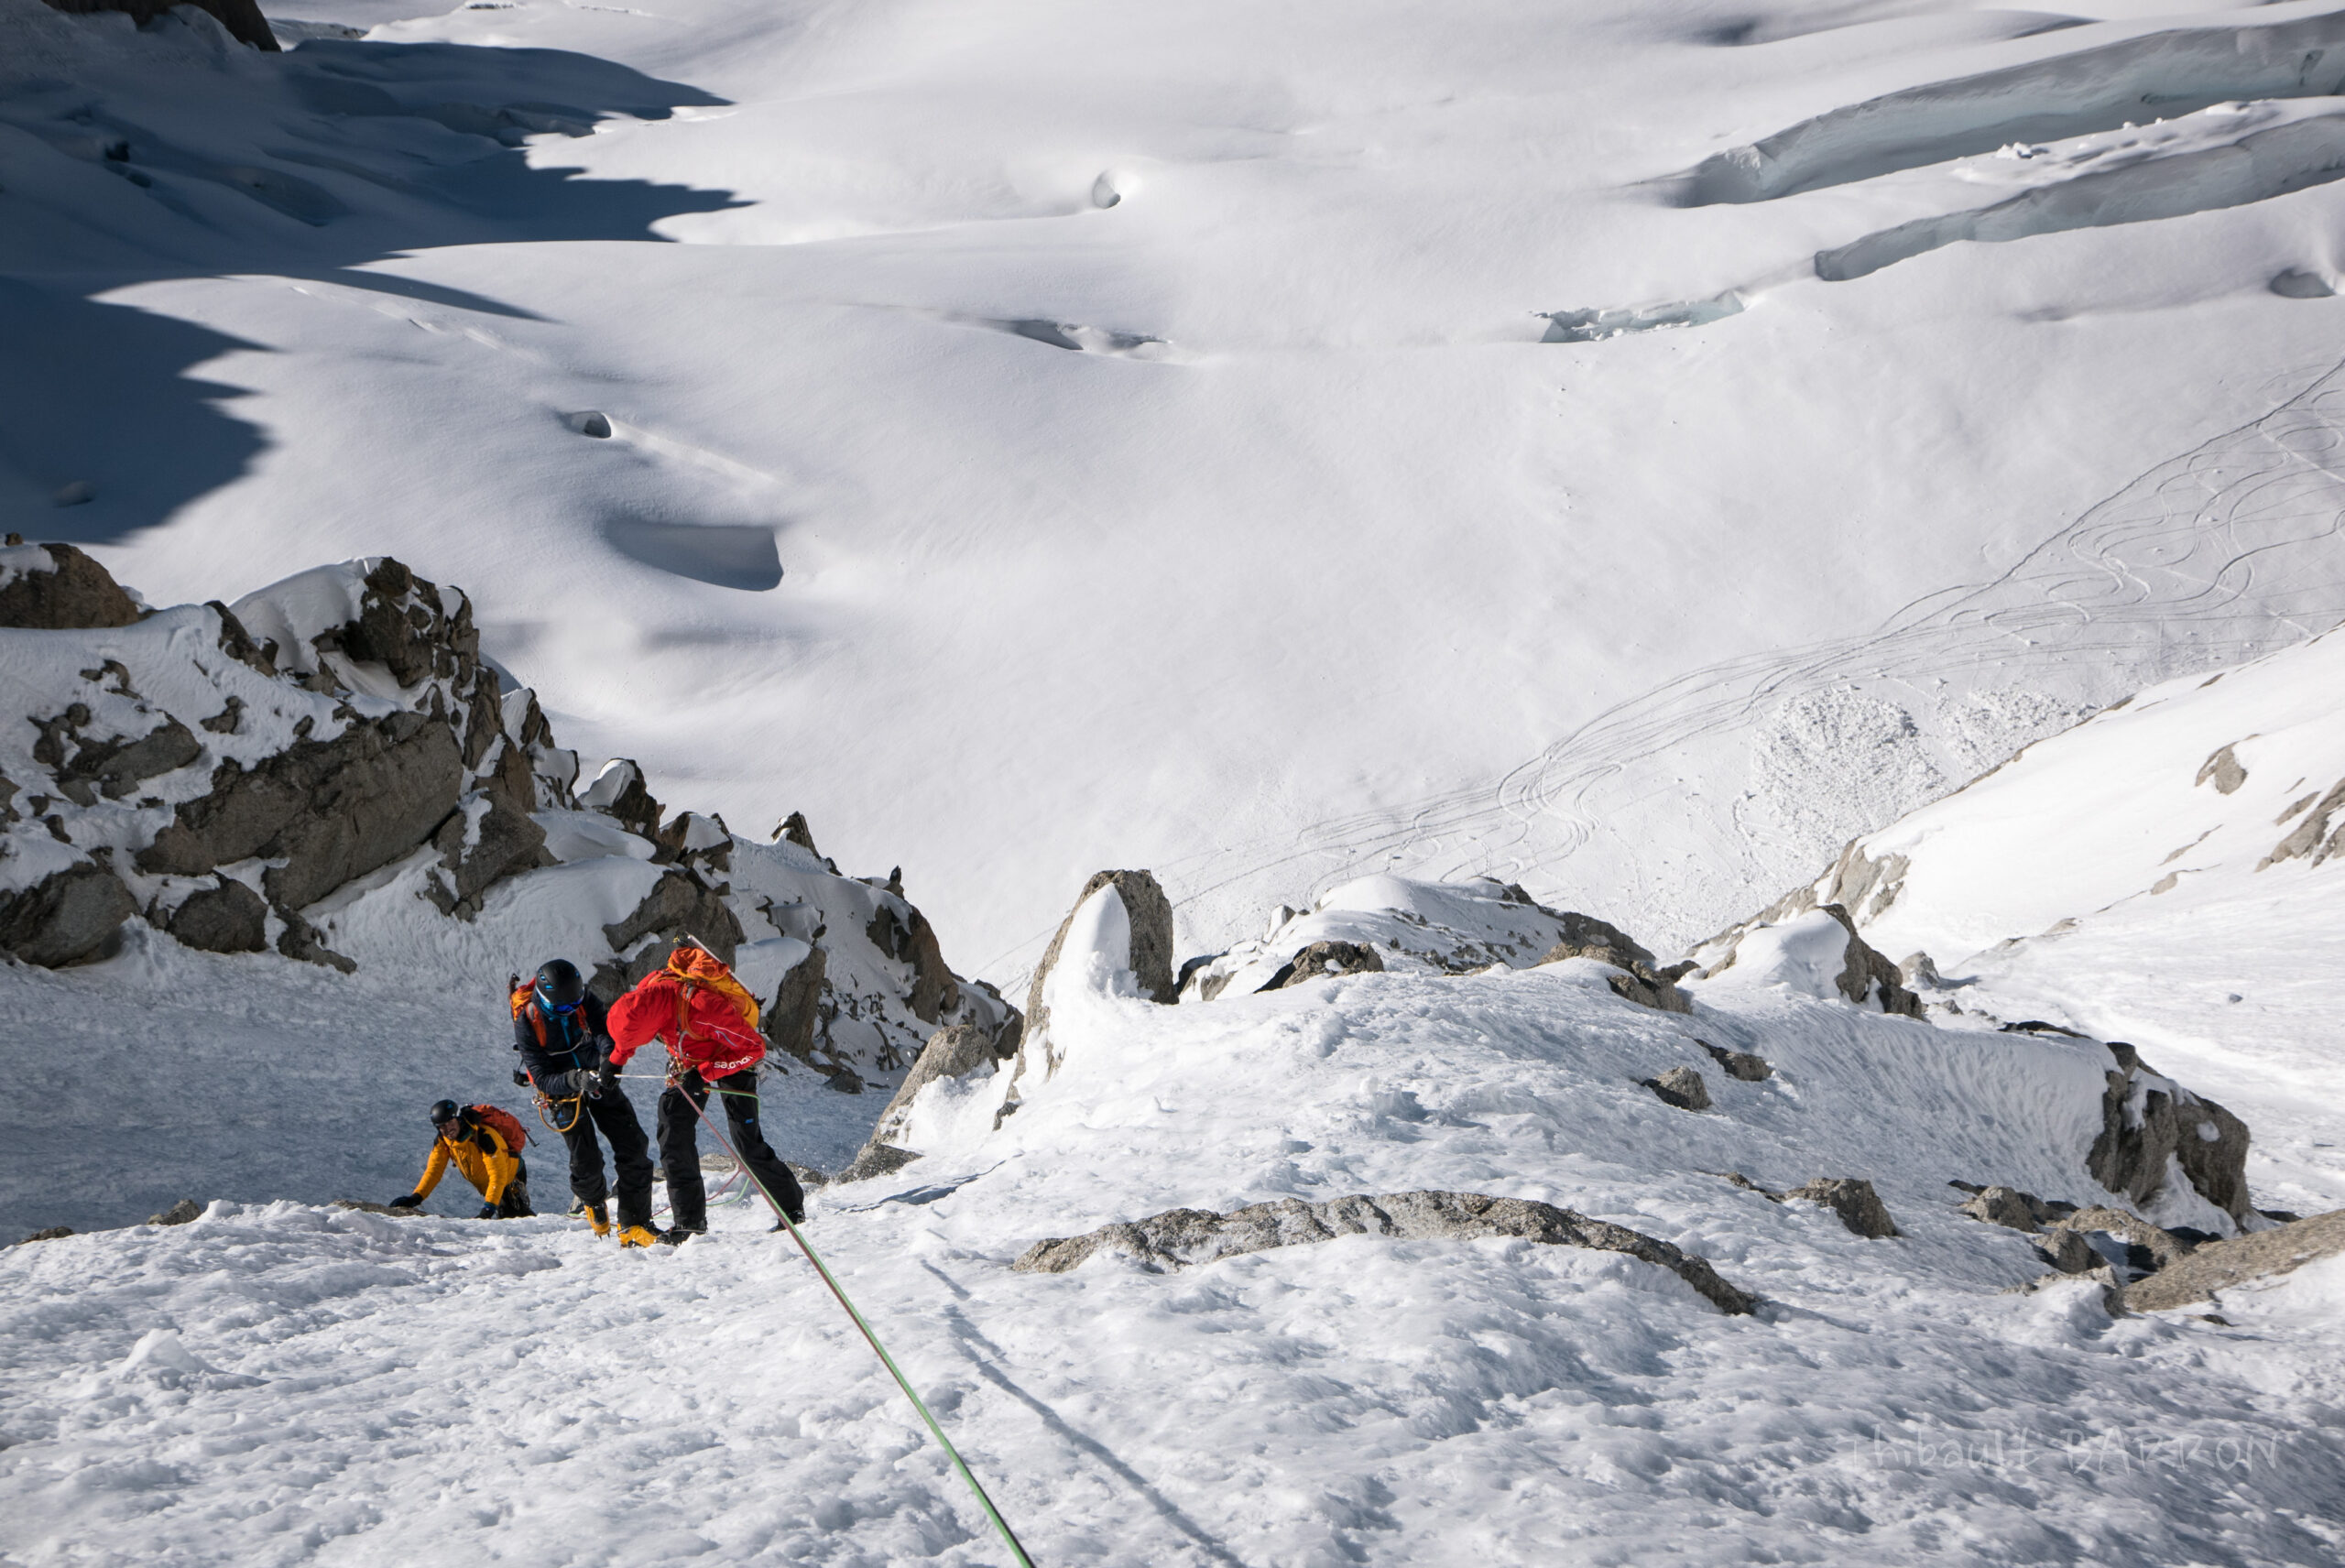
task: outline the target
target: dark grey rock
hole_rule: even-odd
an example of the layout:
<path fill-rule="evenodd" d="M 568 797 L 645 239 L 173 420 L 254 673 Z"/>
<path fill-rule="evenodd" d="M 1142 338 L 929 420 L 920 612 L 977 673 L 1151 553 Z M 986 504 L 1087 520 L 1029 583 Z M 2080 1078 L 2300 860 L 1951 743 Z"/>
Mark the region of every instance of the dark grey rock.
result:
<path fill-rule="evenodd" d="M 918 1152 L 887 1145 L 867 1144 L 852 1162 L 832 1179 L 836 1185 L 873 1179 L 892 1173 L 922 1157 Z"/>
<path fill-rule="evenodd" d="M 944 962 L 939 941 L 925 916 L 895 892 L 876 900 L 875 912 L 866 927 L 867 937 L 878 951 L 911 966 L 912 973 L 909 1001 L 915 1017 L 924 1023 L 934 1024 L 961 1005 L 960 981 Z"/>
<path fill-rule="evenodd" d="M 911 1069 L 877 1120 L 868 1143 L 891 1144 L 902 1135 L 913 1102 L 923 1087 L 940 1079 L 957 1079 L 991 1067 L 1014 1056 L 1014 1045 L 1006 1050 L 996 1033 L 978 1025 L 960 1024 L 939 1029 L 927 1040 Z"/>
<path fill-rule="evenodd" d="M 287 957 L 333 968 L 344 974 L 354 973 L 357 966 L 355 961 L 327 947 L 322 936 L 311 923 L 296 911 L 279 907 L 278 912 L 286 924 L 278 940 L 278 951 Z"/>
<path fill-rule="evenodd" d="M 1607 978 L 1613 994 L 1635 1005 L 1679 1014 L 1691 1014 L 1692 1002 L 1674 982 L 1691 970 L 1691 965 L 1674 966 L 1667 972 L 1655 968 L 1652 953 L 1616 927 L 1599 920 L 1572 911 L 1549 911 L 1564 924 L 1564 936 L 1539 959 L 1540 965 L 1576 958 L 1591 959 L 1621 972 Z"/>
<path fill-rule="evenodd" d="M 802 812 L 794 811 L 778 825 L 772 835 L 773 840 L 789 842 L 819 857 L 820 853 L 811 833 L 811 829 Z"/>
<path fill-rule="evenodd" d="M 2037 1236 L 2037 1252 L 2057 1271 L 2064 1274 L 2083 1274 L 2101 1267 L 2104 1260 L 2080 1232 L 2055 1227 Z"/>
<path fill-rule="evenodd" d="M 2130 1044 L 2111 1041 L 2109 1047 L 2119 1066 L 2106 1073 L 2101 1130 L 2088 1154 L 2087 1169 L 2104 1187 L 2145 1206 L 2154 1202 L 2164 1189 L 2172 1156 L 2199 1195 L 2238 1221 L 2245 1221 L 2251 1210 L 2244 1169 L 2250 1145 L 2250 1131 L 2239 1118 L 2216 1103 L 2196 1095 L 2149 1069 Z"/>
<path fill-rule="evenodd" d="M 1371 945 L 1337 941 L 1322 941 L 1310 943 L 1295 954 L 1294 958 L 1281 968 L 1261 989 L 1267 991 L 1301 985 L 1315 979 L 1345 975 L 1384 972 L 1384 965 L 1380 956 Z"/>
<path fill-rule="evenodd" d="M 663 874 L 628 918 L 603 928 L 612 950 L 623 953 L 649 934 L 659 939 L 630 960 L 607 962 L 597 968 L 593 988 L 607 1002 L 665 963 L 672 947 L 690 937 L 700 942 L 728 965 L 733 963 L 744 934 L 736 918 L 719 894 L 690 870 L 673 867 Z"/>
<path fill-rule="evenodd" d="M 2208 1242 L 2165 1266 L 2148 1279 L 2125 1287 L 2124 1304 L 2132 1311 L 2158 1311 L 2209 1299 L 2220 1290 L 2289 1272 L 2304 1264 L 2345 1252 L 2345 1209 L 2307 1218 L 2273 1229 Z"/>
<path fill-rule="evenodd" d="M 2246 781 L 2248 774 L 2235 756 L 2234 743 L 2220 748 L 2207 758 L 2194 780 L 2194 786 L 2202 786 L 2212 780 L 2219 794 L 2228 795 L 2236 792 Z"/>
<path fill-rule="evenodd" d="M 2105 1205 L 2086 1206 L 2051 1223 L 2054 1228 L 2087 1236 L 2098 1233 L 2116 1238 L 2130 1249 L 2129 1265 L 2137 1274 L 2160 1271 L 2191 1254 L 2196 1244 L 2188 1238 L 2154 1225 L 2127 1211 Z"/>
<path fill-rule="evenodd" d="M 1735 1051 L 1696 1039 L 1696 1043 L 1700 1046 L 1729 1077 L 1745 1082 L 1761 1082 L 1771 1077 L 1773 1070 L 1767 1060 L 1753 1053 Z"/>
<path fill-rule="evenodd" d="M 46 551 L 54 566 L 51 571 L 20 570 L 0 586 L 0 626 L 30 629 L 94 629 L 128 626 L 141 618 L 137 605 L 99 562 L 70 544 L 49 543 L 38 547 Z"/>
<path fill-rule="evenodd" d="M 0 945 L 25 962 L 53 969 L 102 957 L 113 951 L 118 927 L 138 910 L 135 899 L 108 868 L 87 860 L 53 874 L 29 888 L 12 896 L 0 895 Z"/>
<path fill-rule="evenodd" d="M 1677 1014 L 1691 1015 L 1692 1000 L 1672 982 L 1656 978 L 1650 980 L 1623 971 L 1608 976 L 1608 985 L 1616 996 L 1635 1005 Z"/>
<path fill-rule="evenodd" d="M 53 1226 L 36 1231 L 24 1237 L 18 1245 L 66 1238 L 76 1234 L 71 1226 Z"/>
<path fill-rule="evenodd" d="M 769 1040 L 779 1049 L 812 1066 L 818 1028 L 821 1022 L 827 962 L 825 948 L 816 943 L 809 955 L 782 977 L 771 1004 L 761 1009 L 761 1026 Z"/>
<path fill-rule="evenodd" d="M 2039 1230 L 2049 1216 L 2041 1203 L 2032 1196 L 2007 1186 L 1987 1186 L 1961 1205 L 1961 1212 L 1983 1222 L 2030 1233 Z"/>
<path fill-rule="evenodd" d="M 617 758 L 614 762 L 627 770 L 622 777 L 624 780 L 611 800 L 596 808 L 632 832 L 657 844 L 663 813 L 660 804 L 649 792 L 640 768 L 631 758 Z M 662 858 L 668 853 L 663 847 L 654 858 Z"/>
<path fill-rule="evenodd" d="M 1619 928 L 1598 919 L 1572 911 L 1549 911 L 1563 924 L 1562 938 L 1538 961 L 1543 964 L 1576 957 L 1591 958 L 1650 979 L 1653 975 L 1653 954 Z"/>
<path fill-rule="evenodd" d="M 281 49 L 256 0 L 180 0 L 210 14 L 236 40 L 268 53 Z M 73 14 L 117 12 L 128 14 L 141 27 L 170 8 L 175 0 L 46 0 L 52 9 Z"/>
<path fill-rule="evenodd" d="M 824 1086 L 832 1091 L 852 1094 L 861 1094 L 867 1085 L 851 1065 L 842 1062 L 834 1063 L 833 1069 L 824 1081 Z"/>
<path fill-rule="evenodd" d="M 1031 1051 L 1039 1043 L 1043 1052 L 1046 1077 L 1055 1073 L 1063 1056 L 1049 1040 L 1049 1012 L 1042 1000 L 1045 985 L 1055 966 L 1075 912 L 1100 887 L 1114 885 L 1127 912 L 1130 931 L 1130 949 L 1125 966 L 1138 974 L 1141 992 L 1155 1002 L 1169 1004 L 1177 1000 L 1172 970 L 1172 920 L 1170 903 L 1151 873 L 1145 870 L 1100 871 L 1088 879 L 1053 938 L 1031 978 L 1025 1012 L 1024 1040 L 1012 1079 L 1022 1074 Z"/>
<path fill-rule="evenodd" d="M 1847 909 L 1838 903 L 1816 906 L 1842 925 L 1848 940 L 1844 967 L 1835 983 L 1844 997 L 1860 1006 L 1876 997 L 1885 1013 L 1922 1018 L 1925 1012 L 1920 998 L 1903 985 L 1898 966 L 1863 941 Z"/>
<path fill-rule="evenodd" d="M 289 909 L 303 907 L 354 877 L 375 870 L 426 844 L 457 804 L 464 775 L 455 739 L 448 726 L 414 713 L 398 713 L 373 722 L 354 721 L 334 739 L 300 741 L 248 771 L 230 758 L 215 768 L 210 793 L 178 807 L 174 819 L 136 859 L 146 872 L 193 876 L 252 856 L 287 860 L 264 877 L 271 900 Z"/>
<path fill-rule="evenodd" d="M 1805 1199 L 1833 1209 L 1849 1232 L 1867 1238 L 1889 1238 L 1902 1236 L 1869 1180 L 1818 1178 L 1783 1195 L 1787 1198 Z"/>
<path fill-rule="evenodd" d="M 1691 1111 L 1706 1111 L 1711 1108 L 1712 1103 L 1704 1080 L 1697 1071 L 1688 1066 L 1679 1066 L 1669 1070 L 1652 1079 L 1642 1081 L 1643 1084 L 1665 1103 L 1676 1107 Z"/>
<path fill-rule="evenodd" d="M 86 786 L 95 785 L 97 792 L 109 800 L 119 800 L 147 779 L 169 773 L 198 760 L 202 749 L 191 732 L 176 719 L 167 717 L 164 723 L 144 736 L 97 741 L 79 739 L 74 754 L 54 770 L 60 790 L 86 807 L 93 803 Z"/>
<path fill-rule="evenodd" d="M 258 953 L 267 949 L 266 924 L 267 907 L 262 898 L 240 882 L 220 876 L 213 886 L 190 894 L 169 916 L 166 929 L 174 939 L 189 948 L 218 953 Z"/>
<path fill-rule="evenodd" d="M 1445 1239 L 1496 1236 L 1621 1252 L 1672 1270 L 1720 1310 L 1736 1315 L 1754 1312 L 1760 1299 L 1723 1281 L 1707 1261 L 1643 1234 L 1537 1201 L 1434 1191 L 1417 1191 L 1375 1197 L 1358 1196 L 1310 1204 L 1292 1198 L 1239 1208 L 1227 1214 L 1178 1208 L 1136 1222 L 1109 1225 L 1080 1237 L 1038 1241 L 1012 1264 L 1017 1271 L 1066 1273 L 1102 1249 L 1124 1251 L 1152 1269 L 1173 1269 L 1205 1264 L 1227 1257 L 1363 1234 L 1403 1239 Z"/>
<path fill-rule="evenodd" d="M 149 1217 L 148 1225 L 175 1226 L 191 1223 L 201 1217 L 204 1207 L 190 1198 L 183 1198 L 169 1209 Z"/>

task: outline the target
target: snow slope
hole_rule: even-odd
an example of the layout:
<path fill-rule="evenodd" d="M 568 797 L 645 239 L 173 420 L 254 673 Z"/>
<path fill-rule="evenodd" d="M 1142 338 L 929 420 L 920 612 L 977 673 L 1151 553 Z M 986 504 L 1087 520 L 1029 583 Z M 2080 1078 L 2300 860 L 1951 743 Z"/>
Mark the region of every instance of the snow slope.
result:
<path fill-rule="evenodd" d="M 374 1 L 286 0 L 289 16 L 375 27 L 261 58 L 170 23 L 144 35 L 6 0 L 0 100 L 0 310 L 40 373 L 5 376 L 8 516 L 82 540 L 165 598 L 254 585 L 300 561 L 386 551 L 474 592 L 490 655 L 529 674 L 573 745 L 642 757 L 657 790 L 751 822 L 804 808 L 847 865 L 920 865 L 945 942 L 1007 983 L 1096 866 L 1156 866 L 1198 948 L 1364 872 L 1492 873 L 1679 942 L 1738 915 L 1844 842 L 2143 682 L 2274 648 L 2336 618 L 2331 318 L 2335 16 L 2309 3 L 2165 16 L 2128 2 L 2056 15 L 1897 0 L 1450 6 L 932 5 L 919 0 L 526 0 L 392 22 Z M 1695 172 L 1775 147 L 1806 173 L 1718 201 Z M 1871 270 L 1816 264 L 1860 245 Z"/>
<path fill-rule="evenodd" d="M 1895 956 L 1925 950 L 1953 985 L 1935 999 L 2007 1018 L 2041 1018 L 2135 1042 L 2164 1069 L 2216 1093 L 2256 1129 L 2258 1159 L 2251 1172 L 2278 1205 L 2312 1212 L 2345 1204 L 2345 1139 L 2337 1127 L 2333 984 L 2345 968 L 2345 631 L 2337 630 L 2236 669 L 2157 686 L 2023 754 L 1964 789 L 1860 839 L 1814 894 L 1845 902 L 1871 944 Z"/>
<path fill-rule="evenodd" d="M 2089 1279 L 1999 1295 L 2043 1270 L 2023 1236 L 1958 1215 L 1948 1179 L 2006 1181 L 2078 1202 L 2102 1196 L 2081 1171 L 2109 1056 L 2094 1043 L 1941 1029 L 1766 987 L 1707 988 L 1690 1017 L 1655 1013 L 1613 997 L 1598 965 L 1359 975 L 1201 1005 L 1155 1007 L 1072 951 L 1053 992 L 1063 1066 L 994 1131 L 995 1078 L 932 1086 L 913 1118 L 926 1158 L 889 1178 L 818 1192 L 811 1230 L 1042 1563 L 2330 1563 L 2345 1486 L 2332 1430 L 2343 1375 L 2330 1323 L 2344 1283 L 2333 1261 L 2221 1301 L 2222 1325 L 2184 1312 L 2110 1321 Z M 804 1264 L 745 1210 L 676 1253 L 623 1255 L 554 1220 L 479 1225 L 221 1203 L 186 1228 L 106 1233 L 0 1252 L 1 1547 L 13 1560 L 399 1563 L 452 1554 L 543 1563 L 1004 1561 L 973 1507 Z M 1109 1253 L 1063 1276 L 1009 1270 L 1028 1243 L 1169 1208 L 1423 1187 L 1542 1197 L 1673 1240 L 1772 1304 L 1728 1318 L 1667 1272 L 1630 1258 L 1518 1242 L 1333 1240 L 1157 1275 Z M 1776 1203 L 1707 1172 L 1736 1170 L 1778 1188 L 1819 1174 L 1871 1175 L 1905 1236 L 1868 1241 L 1812 1203 Z M 1695 1036 L 1767 1055 L 1768 1082 L 1715 1080 L 1712 1113 L 1673 1110 L 1633 1080 L 1704 1056 Z"/>

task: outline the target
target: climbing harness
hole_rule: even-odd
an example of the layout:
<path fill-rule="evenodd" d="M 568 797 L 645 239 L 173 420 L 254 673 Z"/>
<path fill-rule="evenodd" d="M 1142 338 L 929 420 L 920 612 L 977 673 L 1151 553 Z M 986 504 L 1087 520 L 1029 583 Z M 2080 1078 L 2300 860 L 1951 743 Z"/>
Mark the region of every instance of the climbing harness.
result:
<path fill-rule="evenodd" d="M 584 1094 L 557 1098 L 540 1094 L 533 1098 L 537 1113 L 542 1124 L 558 1136 L 566 1137 L 578 1124 L 579 1119 L 584 1114 Z M 568 1120 L 557 1123 L 551 1114 L 564 1106 L 569 1107 Z"/>
<path fill-rule="evenodd" d="M 1021 1568 L 1034 1568 L 1031 1558 L 917 1391 L 803 1234 L 762 1181 L 758 1180 L 702 1105 L 688 1094 L 682 1095 L 720 1146 L 763 1197 L 920 1416 Z M 743 1094 L 747 1092 L 715 1090 L 719 1093 Z"/>

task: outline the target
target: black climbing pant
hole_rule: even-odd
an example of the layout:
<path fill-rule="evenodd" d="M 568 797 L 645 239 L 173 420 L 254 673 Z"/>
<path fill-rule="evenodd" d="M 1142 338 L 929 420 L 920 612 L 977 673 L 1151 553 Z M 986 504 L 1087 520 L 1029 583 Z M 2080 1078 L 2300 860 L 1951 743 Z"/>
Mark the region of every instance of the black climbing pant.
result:
<path fill-rule="evenodd" d="M 535 1217 L 528 1185 L 528 1171 L 525 1160 L 516 1156 L 517 1173 L 502 1193 L 496 1217 L 502 1219 Z"/>
<path fill-rule="evenodd" d="M 597 1097 L 583 1097 L 574 1103 L 577 1113 L 562 1135 L 569 1152 L 571 1190 L 575 1197 L 588 1205 L 604 1203 L 611 1195 L 596 1129 L 609 1144 L 616 1178 L 617 1222 L 620 1226 L 650 1225 L 653 1170 L 645 1132 L 627 1096 L 615 1086 Z M 558 1125 L 569 1107 L 558 1105 L 551 1114 Z"/>
<path fill-rule="evenodd" d="M 724 1105 L 732 1147 L 747 1165 L 749 1172 L 794 1219 L 803 1214 L 803 1195 L 798 1182 L 767 1142 L 759 1127 L 755 1069 L 708 1083 L 693 1071 L 663 1090 L 658 1105 L 657 1138 L 666 1175 L 672 1228 L 698 1232 L 705 1229 L 705 1190 L 699 1165 L 696 1134 L 699 1117 L 695 1108 L 706 1106 L 712 1086 Z"/>

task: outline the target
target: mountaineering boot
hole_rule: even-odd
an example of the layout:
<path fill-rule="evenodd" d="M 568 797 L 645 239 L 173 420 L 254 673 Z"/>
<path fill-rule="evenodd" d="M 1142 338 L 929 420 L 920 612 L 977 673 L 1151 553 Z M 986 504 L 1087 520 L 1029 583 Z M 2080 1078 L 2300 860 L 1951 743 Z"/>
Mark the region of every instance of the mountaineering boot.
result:
<path fill-rule="evenodd" d="M 676 1226 L 660 1233 L 658 1238 L 662 1244 L 671 1247 L 677 1247 L 696 1236 L 705 1234 L 704 1227 L 688 1227 Z"/>
<path fill-rule="evenodd" d="M 584 1213 L 596 1237 L 603 1237 L 610 1235 L 611 1227 L 605 1204 L 600 1202 L 585 1205 Z"/>
<path fill-rule="evenodd" d="M 665 1238 L 644 1225 L 633 1225 L 622 1229 L 619 1236 L 619 1245 L 623 1247 L 650 1247 Z"/>

